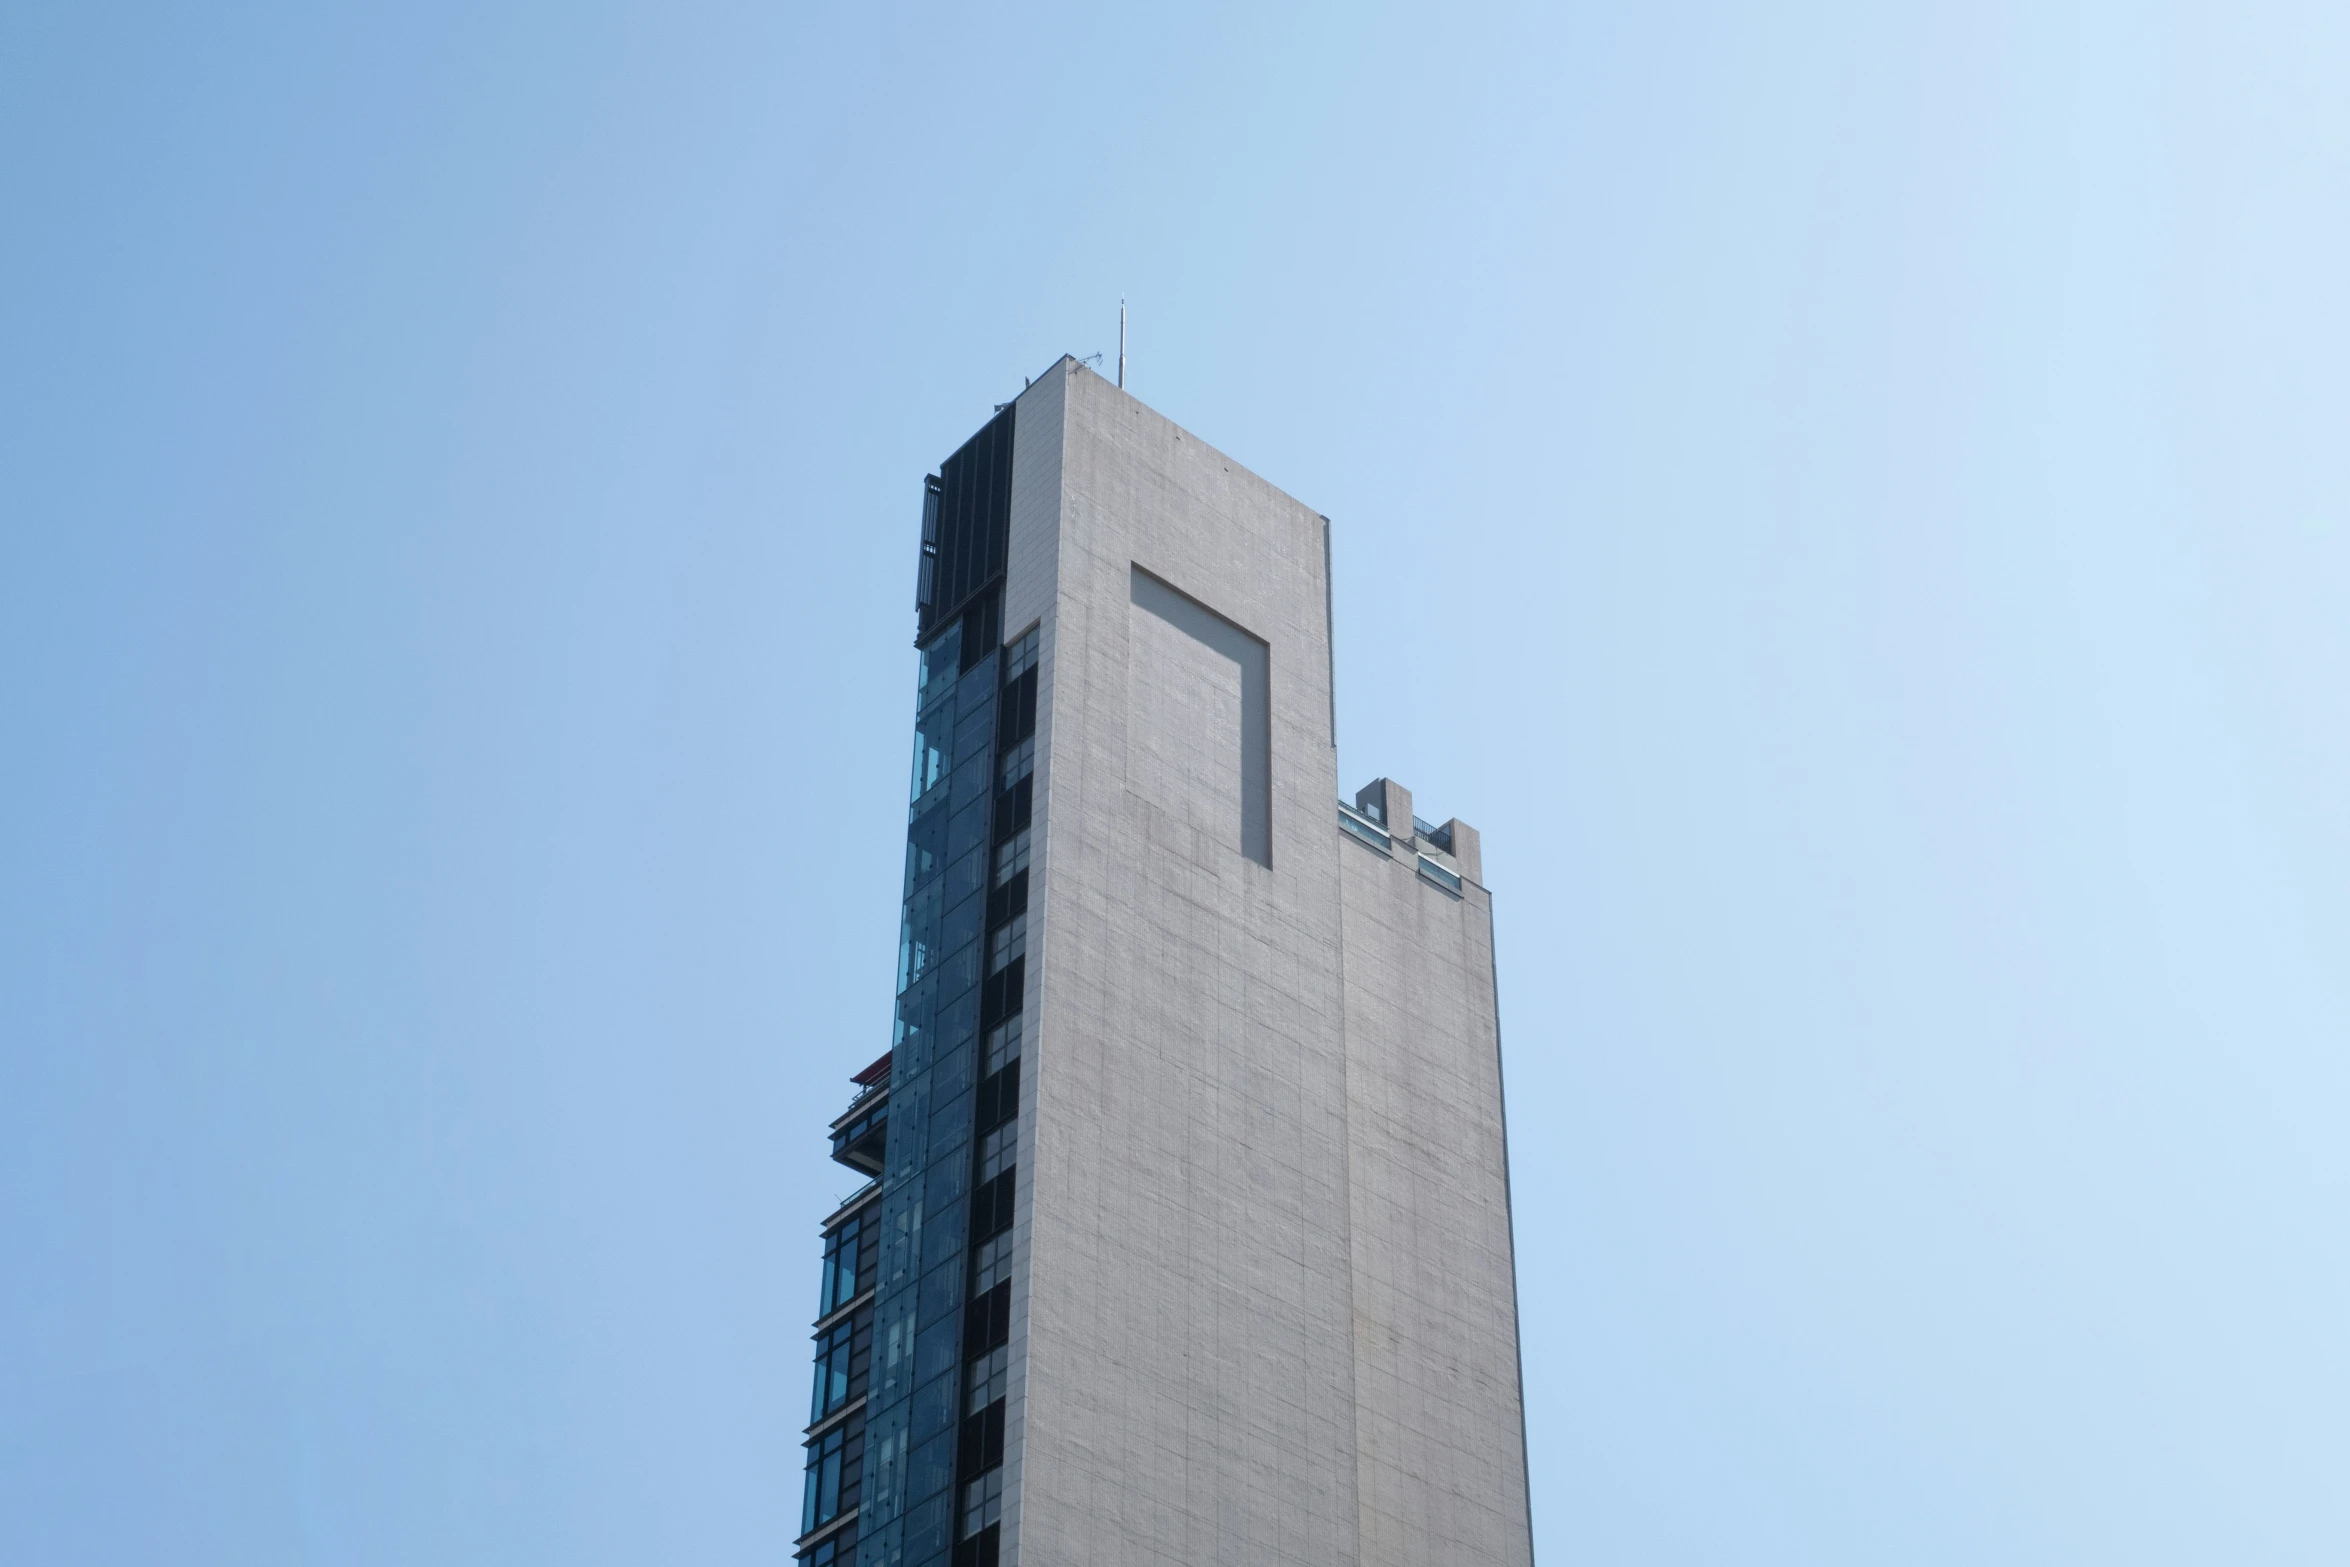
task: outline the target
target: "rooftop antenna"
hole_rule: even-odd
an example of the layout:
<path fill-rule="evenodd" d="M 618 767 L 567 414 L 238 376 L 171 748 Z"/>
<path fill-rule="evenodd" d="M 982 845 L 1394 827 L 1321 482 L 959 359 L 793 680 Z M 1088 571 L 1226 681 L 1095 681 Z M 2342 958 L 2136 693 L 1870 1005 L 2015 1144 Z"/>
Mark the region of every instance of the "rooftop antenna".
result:
<path fill-rule="evenodd" d="M 1117 384 L 1119 388 L 1123 388 L 1126 359 L 1126 334 L 1127 314 L 1126 303 L 1122 296 L 1120 311 L 1120 327 Z"/>

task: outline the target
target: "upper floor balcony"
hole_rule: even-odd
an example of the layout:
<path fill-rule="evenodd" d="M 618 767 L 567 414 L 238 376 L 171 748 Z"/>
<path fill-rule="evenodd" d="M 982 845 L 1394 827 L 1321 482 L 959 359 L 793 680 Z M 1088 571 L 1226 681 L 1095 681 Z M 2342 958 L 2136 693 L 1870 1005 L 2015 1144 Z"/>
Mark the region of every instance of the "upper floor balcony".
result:
<path fill-rule="evenodd" d="M 852 1078 L 860 1089 L 848 1108 L 832 1124 L 832 1158 L 845 1165 L 872 1176 L 881 1173 L 886 1153 L 888 1115 L 888 1092 L 893 1056 L 887 1053 Z"/>

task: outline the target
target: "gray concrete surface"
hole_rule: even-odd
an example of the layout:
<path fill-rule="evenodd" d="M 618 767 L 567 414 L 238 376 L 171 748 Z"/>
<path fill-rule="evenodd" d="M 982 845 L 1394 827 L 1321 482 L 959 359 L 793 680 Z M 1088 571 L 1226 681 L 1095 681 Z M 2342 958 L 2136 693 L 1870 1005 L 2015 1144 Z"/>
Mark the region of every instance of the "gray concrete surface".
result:
<path fill-rule="evenodd" d="M 1186 1564 L 1524 1563 L 1528 1557 L 1487 896 L 1474 884 L 1456 898 L 1337 832 L 1323 521 L 1317 514 L 1067 359 L 1023 394 L 1017 426 L 1006 633 L 1040 622 L 1042 661 L 1003 1561 L 1038 1567 Z M 1259 678 L 1242 642 L 1168 612 L 1147 579 L 1263 647 Z M 1249 684 L 1262 678 L 1262 764 L 1248 757 Z"/>

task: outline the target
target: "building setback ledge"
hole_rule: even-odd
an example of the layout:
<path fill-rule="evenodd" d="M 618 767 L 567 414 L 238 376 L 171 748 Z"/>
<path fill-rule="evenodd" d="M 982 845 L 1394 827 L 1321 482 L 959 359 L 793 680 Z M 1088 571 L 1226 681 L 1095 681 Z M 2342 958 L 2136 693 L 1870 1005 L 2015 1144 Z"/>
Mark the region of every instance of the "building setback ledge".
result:
<path fill-rule="evenodd" d="M 878 1197 L 881 1183 L 877 1177 L 860 1188 L 838 1206 L 822 1223 L 820 1227 L 823 1231 L 830 1231 L 861 1208 Z"/>
<path fill-rule="evenodd" d="M 873 1287 L 867 1290 L 839 1308 L 817 1321 L 812 1329 L 812 1334 L 822 1334 L 875 1300 L 877 1292 Z"/>
<path fill-rule="evenodd" d="M 857 1519 L 861 1510 L 859 1506 L 852 1506 L 834 1519 L 795 1540 L 794 1545 L 795 1552 L 804 1551 L 843 1529 Z"/>
<path fill-rule="evenodd" d="M 805 1429 L 803 1441 L 812 1440 L 841 1424 L 866 1407 L 868 1395 L 861 1395 Z"/>

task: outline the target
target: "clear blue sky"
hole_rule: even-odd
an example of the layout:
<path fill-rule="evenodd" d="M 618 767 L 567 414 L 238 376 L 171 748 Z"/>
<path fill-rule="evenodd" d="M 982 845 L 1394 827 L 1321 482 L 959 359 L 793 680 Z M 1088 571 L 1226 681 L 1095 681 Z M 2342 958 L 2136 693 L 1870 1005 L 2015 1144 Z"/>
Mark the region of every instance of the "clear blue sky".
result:
<path fill-rule="evenodd" d="M 0 40 L 0 1559 L 12 1563 L 777 1563 L 795 1523 L 817 1217 L 846 1183 L 818 1139 L 889 1016 L 919 477 L 1058 353 L 1109 351 L 1128 296 L 1136 393 L 1335 519 L 1341 772 L 1391 775 L 1482 829 L 1498 907 L 1538 1552 L 1564 1565 L 2350 1561 L 2350 13 L 2339 7 L 2030 4 L 1062 9 L 678 5 L 10 6 Z"/>

